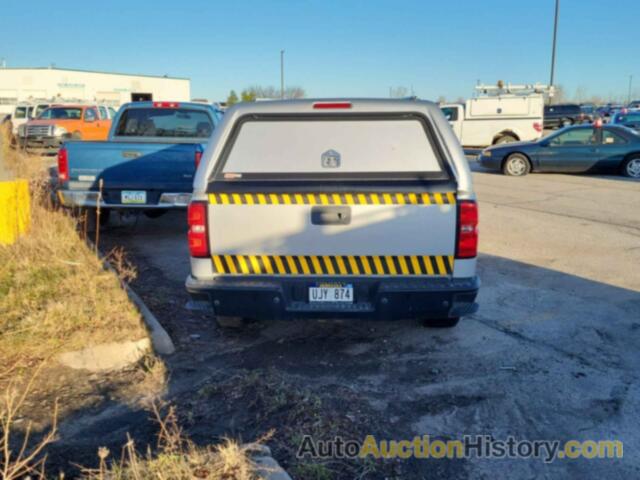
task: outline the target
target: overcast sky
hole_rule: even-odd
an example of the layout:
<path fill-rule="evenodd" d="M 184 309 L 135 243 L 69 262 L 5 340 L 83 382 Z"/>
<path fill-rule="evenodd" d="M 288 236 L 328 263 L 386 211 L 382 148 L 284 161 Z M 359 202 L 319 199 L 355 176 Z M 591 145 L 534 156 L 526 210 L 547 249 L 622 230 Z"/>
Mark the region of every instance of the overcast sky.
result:
<path fill-rule="evenodd" d="M 231 88 L 238 91 L 253 84 L 280 86 L 279 51 L 285 49 L 285 83 L 303 87 L 309 96 L 389 96 L 389 87 L 404 86 L 420 97 L 433 99 L 444 96 L 450 99 L 470 96 L 477 79 L 493 84 L 499 79 L 516 83 L 549 82 L 554 0 L 504 0 L 329 1 L 158 0 L 145 2 L 132 0 L 87 1 L 2 0 L 0 7 L 0 56 L 11 66 L 44 66 L 55 63 L 58 67 L 191 77 L 193 96 L 217 100 L 225 98 Z M 634 97 L 640 97 L 640 70 L 637 25 L 640 15 L 640 0 L 561 0 L 556 79 L 570 96 L 576 95 L 627 96 L 629 75 L 635 75 Z"/>

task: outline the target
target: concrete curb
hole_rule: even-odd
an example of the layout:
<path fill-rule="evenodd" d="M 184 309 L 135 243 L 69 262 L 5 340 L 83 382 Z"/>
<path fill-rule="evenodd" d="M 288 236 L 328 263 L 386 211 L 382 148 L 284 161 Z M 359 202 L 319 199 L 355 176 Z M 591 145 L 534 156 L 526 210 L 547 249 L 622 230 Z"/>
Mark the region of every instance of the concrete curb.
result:
<path fill-rule="evenodd" d="M 146 338 L 136 341 L 106 343 L 76 351 L 66 352 L 58 355 L 57 360 L 64 366 L 74 369 L 81 369 L 96 372 L 116 370 L 122 369 L 140 360 L 151 348 L 150 340 Z"/>
<path fill-rule="evenodd" d="M 134 304 L 135 304 L 150 332 L 151 341 L 155 352 L 162 355 L 172 355 L 175 351 L 175 347 L 171 338 L 155 316 L 141 299 L 125 281 L 119 281 Z M 109 263 L 103 255 L 99 256 L 105 268 L 118 276 L 117 272 Z"/>
<path fill-rule="evenodd" d="M 129 297 L 134 303 L 142 316 L 150 331 L 151 341 L 156 352 L 163 355 L 172 355 L 175 351 L 175 347 L 169 335 L 159 322 L 153 313 L 148 308 L 137 294 L 125 283 L 123 283 Z"/>
<path fill-rule="evenodd" d="M 261 479 L 268 480 L 293 480 L 290 476 L 279 464 L 272 456 L 269 446 L 252 443 L 252 444 L 243 445 L 248 454 L 256 465 L 256 473 Z"/>

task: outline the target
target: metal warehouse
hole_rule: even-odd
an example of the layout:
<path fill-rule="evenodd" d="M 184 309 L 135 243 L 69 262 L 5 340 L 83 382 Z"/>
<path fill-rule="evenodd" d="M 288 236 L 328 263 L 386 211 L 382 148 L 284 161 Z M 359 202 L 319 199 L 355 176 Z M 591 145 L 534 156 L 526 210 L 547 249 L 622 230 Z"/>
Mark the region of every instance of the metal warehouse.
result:
<path fill-rule="evenodd" d="M 175 101 L 190 101 L 190 79 L 165 76 L 138 75 L 46 67 L 34 68 L 0 68 L 0 112 L 5 111 L 8 106 L 19 102 L 39 99 L 99 102 L 116 107 L 126 102 L 144 100 Z"/>

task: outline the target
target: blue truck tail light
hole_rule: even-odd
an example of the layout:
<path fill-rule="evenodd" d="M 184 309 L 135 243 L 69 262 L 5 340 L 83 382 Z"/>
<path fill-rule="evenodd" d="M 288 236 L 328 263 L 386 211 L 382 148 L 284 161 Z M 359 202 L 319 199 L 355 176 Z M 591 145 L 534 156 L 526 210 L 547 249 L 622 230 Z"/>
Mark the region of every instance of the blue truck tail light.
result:
<path fill-rule="evenodd" d="M 65 146 L 59 149 L 57 160 L 58 160 L 58 179 L 60 183 L 65 182 L 69 180 L 68 154 Z"/>
<path fill-rule="evenodd" d="M 153 102 L 153 107 L 156 108 L 178 108 L 180 107 L 180 103 L 176 102 Z"/>

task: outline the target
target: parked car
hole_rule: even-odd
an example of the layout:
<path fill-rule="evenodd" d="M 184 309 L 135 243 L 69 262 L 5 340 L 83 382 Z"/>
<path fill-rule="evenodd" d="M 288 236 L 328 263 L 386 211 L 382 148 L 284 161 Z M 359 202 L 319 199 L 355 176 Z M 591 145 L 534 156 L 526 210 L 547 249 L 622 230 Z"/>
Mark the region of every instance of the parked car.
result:
<path fill-rule="evenodd" d="M 28 122 L 18 130 L 19 145 L 25 149 L 42 153 L 56 153 L 64 141 L 69 139 L 80 140 L 105 140 L 111 126 L 111 120 L 101 116 L 97 105 L 55 105 L 43 111 L 37 118 Z"/>
<path fill-rule="evenodd" d="M 430 326 L 451 327 L 463 316 L 474 312 L 479 282 L 476 273 L 477 239 L 477 207 L 469 167 L 461 147 L 438 106 L 430 102 L 405 100 L 299 100 L 289 101 L 240 103 L 228 109 L 211 145 L 206 150 L 194 182 L 194 194 L 188 212 L 191 273 L 185 285 L 195 301 L 209 302 L 221 326 L 240 326 L 243 318 L 345 317 L 371 319 L 421 318 Z"/>
<path fill-rule="evenodd" d="M 99 112 L 101 117 L 103 118 L 107 118 L 111 120 L 113 120 L 117 114 L 117 110 L 110 106 L 106 105 L 98 105 Z"/>
<path fill-rule="evenodd" d="M 604 122 L 609 122 L 615 113 L 625 107 L 618 104 L 608 104 L 603 106 L 602 106 L 597 109 L 597 116 L 603 119 Z"/>
<path fill-rule="evenodd" d="M 592 123 L 597 117 L 595 105 L 591 104 L 580 104 L 581 113 L 580 118 L 580 123 Z"/>
<path fill-rule="evenodd" d="M 527 95 L 515 95 L 483 96 L 470 99 L 464 104 L 447 104 L 441 105 L 442 111 L 462 145 L 466 147 L 476 147 L 520 141 L 538 139 L 542 134 L 543 112 L 543 95 L 534 93 Z"/>
<path fill-rule="evenodd" d="M 111 211 L 143 211 L 150 217 L 158 216 L 172 208 L 186 208 L 191 196 L 193 177 L 203 151 L 219 119 L 217 112 L 210 106 L 201 104 L 169 102 L 134 102 L 122 106 L 117 114 L 106 142 L 86 142 L 66 141 L 58 154 L 58 174 L 60 182 L 58 196 L 63 206 L 87 209 L 90 217 L 94 217 L 95 209 L 99 203 L 102 209 L 101 220 L 106 223 Z"/>
<path fill-rule="evenodd" d="M 640 100 L 634 100 L 627 105 L 627 108 L 632 109 L 640 109 Z"/>
<path fill-rule="evenodd" d="M 619 112 L 615 114 L 611 121 L 611 124 L 620 125 L 630 128 L 640 133 L 640 109 L 632 110 L 623 109 Z"/>
<path fill-rule="evenodd" d="M 15 106 L 10 119 L 12 127 L 12 133 L 14 136 L 18 134 L 18 129 L 30 120 L 37 118 L 42 112 L 51 106 L 51 103 L 45 102 L 30 103 L 24 102 Z"/>
<path fill-rule="evenodd" d="M 548 105 L 544 107 L 544 129 L 555 129 L 582 123 L 584 116 L 580 106 L 576 104 L 558 104 L 554 105 Z"/>
<path fill-rule="evenodd" d="M 632 130 L 620 125 L 609 124 L 602 126 L 596 124 L 568 127 L 552 134 L 536 142 L 529 142 L 491 147 L 482 151 L 478 161 L 483 167 L 500 171 L 507 175 L 522 176 L 532 172 L 565 172 L 569 173 L 588 172 L 618 173 L 633 178 L 640 178 L 640 136 Z"/>

